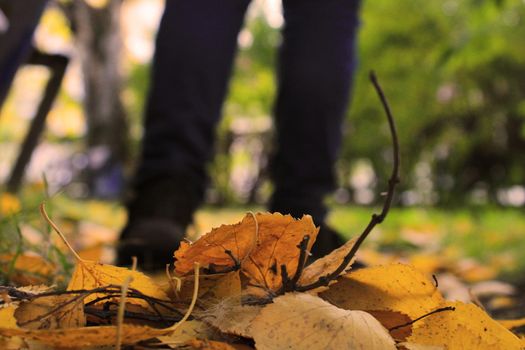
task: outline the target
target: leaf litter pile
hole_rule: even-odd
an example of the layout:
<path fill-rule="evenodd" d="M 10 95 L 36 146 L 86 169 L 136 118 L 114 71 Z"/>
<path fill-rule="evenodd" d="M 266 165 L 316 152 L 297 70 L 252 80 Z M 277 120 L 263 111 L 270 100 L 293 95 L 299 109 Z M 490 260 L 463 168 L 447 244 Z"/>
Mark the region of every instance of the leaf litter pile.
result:
<path fill-rule="evenodd" d="M 525 340 L 509 330 L 524 325 L 525 320 L 494 320 L 480 306 L 470 303 L 446 301 L 437 288 L 437 283 L 410 265 L 398 264 L 351 269 L 357 250 L 376 225 L 386 219 L 393 197 L 399 168 L 397 137 L 390 111 L 375 77 L 370 75 L 387 113 L 394 144 L 394 166 L 381 214 L 374 214 L 362 234 L 326 256 L 314 261 L 308 259 L 319 230 L 308 214 L 299 219 L 277 213 L 247 213 L 240 223 L 215 228 L 190 245 L 184 241 L 174 255 L 174 266 L 168 265 L 163 284 L 136 270 L 136 264 L 129 269 L 82 259 L 70 248 L 76 260 L 76 266 L 66 290 L 59 291 L 44 285 L 29 285 L 25 287 L 0 287 L 0 349 L 80 349 L 99 348 L 171 349 L 404 349 L 423 350 L 446 349 L 525 349 Z M 69 246 L 59 229 L 49 218 L 42 204 L 41 214 Z"/>

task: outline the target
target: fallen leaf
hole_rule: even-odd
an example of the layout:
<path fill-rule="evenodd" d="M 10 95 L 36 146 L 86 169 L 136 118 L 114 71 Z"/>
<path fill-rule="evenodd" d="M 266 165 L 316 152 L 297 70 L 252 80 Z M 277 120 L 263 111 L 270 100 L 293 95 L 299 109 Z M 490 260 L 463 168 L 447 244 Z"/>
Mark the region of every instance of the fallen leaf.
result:
<path fill-rule="evenodd" d="M 432 282 L 421 273 L 409 265 L 399 264 L 365 268 L 353 271 L 339 278 L 337 282 L 326 291 L 319 294 L 320 297 L 341 308 L 351 310 L 382 310 L 399 311 L 414 319 L 440 307 L 444 299 Z"/>
<path fill-rule="evenodd" d="M 14 315 L 16 308 L 16 306 L 12 304 L 8 304 L 10 305 L 5 305 L 2 307 L 0 307 L 0 328 L 8 328 L 6 329 L 14 328 L 18 328 L 18 327 L 15 316 Z"/>
<path fill-rule="evenodd" d="M 447 350 L 442 346 L 426 345 L 410 343 L 411 342 L 402 342 L 397 344 L 399 349 L 403 349 L 404 348 L 410 350 Z"/>
<path fill-rule="evenodd" d="M 18 337 L 35 340 L 49 346 L 64 348 L 77 348 L 103 346 L 114 345 L 117 338 L 117 326 L 96 326 L 89 327 L 62 329 L 39 330 L 17 329 L 0 328 L 0 335 L 8 337 Z M 123 344 L 132 344 L 159 336 L 164 335 L 171 330 L 157 329 L 145 326 L 141 326 L 122 324 Z"/>
<path fill-rule="evenodd" d="M 239 271 L 233 271 L 225 274 L 201 275 L 199 277 L 199 305 L 212 305 L 226 298 L 237 298 L 240 304 L 241 286 Z M 178 294 L 177 300 L 182 301 L 188 301 L 192 298 L 194 282 L 194 275 L 182 277 L 181 286 L 181 290 Z"/>
<path fill-rule="evenodd" d="M 413 333 L 406 341 L 416 344 L 440 346 L 444 347 L 448 350 L 463 349 L 520 350 L 524 346 L 519 338 L 499 323 L 491 318 L 482 310 L 478 307 L 472 304 L 466 304 L 459 302 L 445 302 L 442 307 L 450 306 L 456 309 L 453 311 L 446 311 L 433 314 L 415 323 L 413 327 Z"/>
<path fill-rule="evenodd" d="M 295 219 L 289 215 L 284 215 L 277 213 L 271 214 L 257 214 L 257 219 L 259 227 L 259 240 L 256 248 L 241 265 L 241 272 L 249 278 L 249 283 L 253 286 L 257 286 L 265 290 L 276 291 L 282 286 L 282 266 L 285 266 L 289 277 L 292 278 L 297 270 L 300 251 L 298 246 L 305 235 L 310 237 L 307 247 L 308 252 L 314 243 L 319 230 L 314 224 L 311 216 L 306 215 L 299 219 Z"/>
<path fill-rule="evenodd" d="M 181 242 L 180 248 L 175 252 L 175 273 L 180 276 L 185 275 L 193 271 L 194 262 L 198 262 L 204 268 L 212 268 L 219 271 L 223 271 L 234 266 L 236 262 L 232 257 L 233 256 L 240 264 L 255 247 L 257 240 L 257 229 L 259 218 L 259 213 L 257 216 L 257 222 L 253 214 L 247 214 L 240 223 L 232 225 L 223 225 L 202 236 L 196 242 L 189 244 L 185 242 Z M 231 252 L 231 256 L 227 252 Z"/>
<path fill-rule="evenodd" d="M 186 343 L 185 346 L 191 349 L 196 350 L 247 350 L 254 349 L 246 345 L 238 344 L 231 344 L 223 342 L 208 340 L 204 340 L 196 339 Z"/>
<path fill-rule="evenodd" d="M 505 320 L 497 320 L 498 322 L 506 328 L 509 329 L 511 329 L 520 327 L 525 326 L 525 318 L 521 318 L 523 319 Z"/>
<path fill-rule="evenodd" d="M 4 274 L 10 273 L 10 270 L 13 259 L 16 259 L 9 278 L 11 282 L 19 286 L 33 285 L 45 283 L 49 283 L 53 278 L 56 271 L 56 266 L 39 255 L 26 253 L 16 256 L 13 254 L 4 254 L 0 255 L 0 271 Z"/>
<path fill-rule="evenodd" d="M 195 339 L 204 339 L 209 338 L 213 335 L 212 331 L 209 326 L 205 323 L 201 321 L 195 320 L 191 320 L 183 323 L 176 331 L 169 335 L 163 336 L 158 336 L 157 339 L 163 344 L 171 347 L 176 348 L 185 343 L 191 341 Z"/>
<path fill-rule="evenodd" d="M 126 268 L 118 267 L 85 260 L 79 260 L 76 266 L 68 286 L 66 290 L 88 290 L 100 287 L 104 287 L 110 285 L 121 285 L 128 276 L 133 277 L 129 287 L 140 291 L 142 294 L 159 299 L 168 300 L 167 296 L 161 288 L 157 285 L 147 276 L 140 272 L 131 270 Z M 128 302 L 149 308 L 149 304 L 145 300 L 133 298 L 129 298 Z M 103 296 L 105 295 L 100 293 L 95 293 L 85 297 L 84 302 L 87 303 Z"/>
<path fill-rule="evenodd" d="M 205 311 L 199 316 L 206 322 L 217 328 L 223 333 L 232 334 L 248 338 L 252 338 L 252 321 L 258 316 L 262 309 L 262 306 L 233 304 L 228 300 L 224 300 Z"/>
<path fill-rule="evenodd" d="M 396 349 L 394 341 L 383 326 L 371 315 L 362 311 L 349 311 L 338 308 L 315 296 L 304 294 L 288 294 L 275 298 L 273 304 L 267 305 L 254 320 L 252 326 L 253 335 L 257 349 L 261 350 L 272 349 L 359 349 L 376 350 Z"/>
<path fill-rule="evenodd" d="M 84 306 L 83 298 L 77 295 L 55 295 L 51 296 L 40 297 L 30 301 L 22 302 L 16 310 L 14 315 L 19 326 L 28 329 L 45 329 L 68 328 L 74 328 L 83 327 L 86 322 L 83 308 Z"/>
<path fill-rule="evenodd" d="M 19 200 L 15 195 L 5 192 L 4 192 L 0 194 L 0 216 L 3 217 L 13 215 L 17 213 L 21 210 L 21 204 Z"/>
<path fill-rule="evenodd" d="M 299 285 L 307 285 L 316 282 L 320 277 L 325 276 L 336 270 L 340 265 L 347 254 L 348 254 L 355 244 L 357 237 L 349 241 L 348 241 L 342 246 L 334 250 L 329 254 L 316 260 L 311 264 L 305 268 L 299 280 Z M 345 270 L 340 274 L 343 274 L 350 269 L 352 264 L 355 260 L 355 256 L 349 263 Z"/>
<path fill-rule="evenodd" d="M 406 325 L 413 320 L 405 314 L 396 311 L 374 310 L 365 310 L 375 318 L 389 331 L 391 336 L 397 341 L 403 341 L 412 334 L 412 325 L 401 327 L 398 326 Z M 394 327 L 400 327 L 398 328 L 391 330 L 389 329 L 396 328 Z"/>

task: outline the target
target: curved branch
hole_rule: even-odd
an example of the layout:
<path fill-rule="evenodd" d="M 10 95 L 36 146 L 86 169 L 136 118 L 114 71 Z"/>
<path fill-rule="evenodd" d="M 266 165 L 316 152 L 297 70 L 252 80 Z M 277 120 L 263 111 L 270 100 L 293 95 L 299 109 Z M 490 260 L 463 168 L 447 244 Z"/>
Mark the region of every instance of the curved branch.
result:
<path fill-rule="evenodd" d="M 390 179 L 388 181 L 388 189 L 381 213 L 379 214 L 373 214 L 369 223 L 361 234 L 352 248 L 344 258 L 338 268 L 331 273 L 321 277 L 317 281 L 307 285 L 297 287 L 296 290 L 302 292 L 314 289 L 323 286 L 327 286 L 332 281 L 336 279 L 346 269 L 360 247 L 365 240 L 374 228 L 377 225 L 384 221 L 388 213 L 392 203 L 395 190 L 395 186 L 399 183 L 399 145 L 395 122 L 390 109 L 388 102 L 380 85 L 377 80 L 375 73 L 372 71 L 370 74 L 370 79 L 380 99 L 388 120 L 393 146 L 393 167 Z"/>

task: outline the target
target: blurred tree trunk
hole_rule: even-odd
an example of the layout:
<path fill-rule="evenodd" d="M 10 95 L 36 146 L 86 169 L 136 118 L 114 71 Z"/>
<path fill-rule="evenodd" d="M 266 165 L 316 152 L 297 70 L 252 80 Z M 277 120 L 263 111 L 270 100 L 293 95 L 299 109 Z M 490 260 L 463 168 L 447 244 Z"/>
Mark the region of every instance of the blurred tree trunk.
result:
<path fill-rule="evenodd" d="M 120 12 L 121 0 L 108 0 L 104 2 L 97 1 L 98 5 L 94 6 L 84 0 L 74 0 L 70 14 L 76 35 L 77 46 L 83 74 L 84 92 L 84 108 L 87 119 L 87 145 L 90 150 L 97 150 L 108 158 L 110 168 L 117 166 L 121 169 L 127 157 L 128 135 L 128 128 L 127 119 L 121 96 L 122 87 L 121 60 Z M 95 170 L 90 177 L 105 176 L 106 171 L 102 170 L 102 175 Z M 88 181 L 92 186 L 94 181 Z"/>

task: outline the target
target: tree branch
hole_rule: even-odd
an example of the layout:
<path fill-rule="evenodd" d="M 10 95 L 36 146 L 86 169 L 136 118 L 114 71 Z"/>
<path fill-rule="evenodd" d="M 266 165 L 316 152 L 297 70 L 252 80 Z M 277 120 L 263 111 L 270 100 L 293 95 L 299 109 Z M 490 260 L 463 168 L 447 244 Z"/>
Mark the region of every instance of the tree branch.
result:
<path fill-rule="evenodd" d="M 373 214 L 370 221 L 349 252 L 344 258 L 336 270 L 329 274 L 321 277 L 316 282 L 306 285 L 297 287 L 296 290 L 302 292 L 314 289 L 319 287 L 328 285 L 332 281 L 336 279 L 346 269 L 360 247 L 365 240 L 374 228 L 377 225 L 384 221 L 388 213 L 392 203 L 395 190 L 395 186 L 399 183 L 399 145 L 395 122 L 390 109 L 388 102 L 373 70 L 370 74 L 370 79 L 379 97 L 387 117 L 392 138 L 393 148 L 393 167 L 390 179 L 388 181 L 388 191 L 380 214 Z"/>

